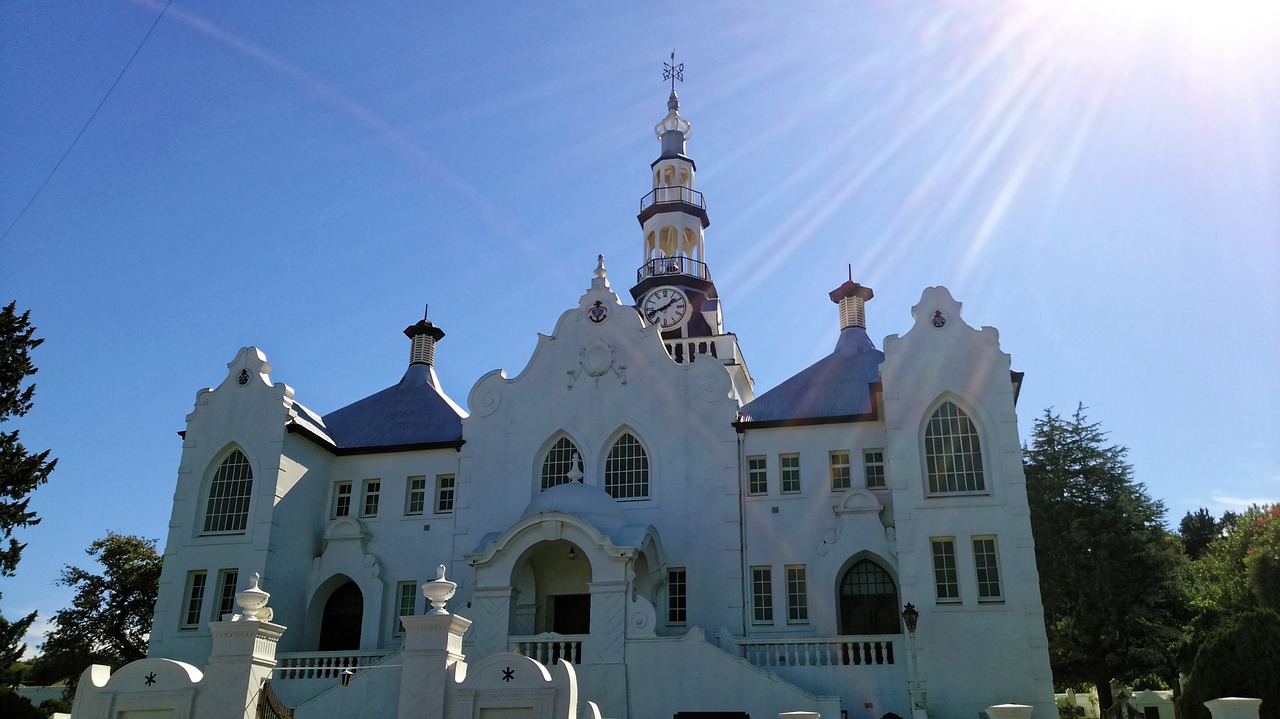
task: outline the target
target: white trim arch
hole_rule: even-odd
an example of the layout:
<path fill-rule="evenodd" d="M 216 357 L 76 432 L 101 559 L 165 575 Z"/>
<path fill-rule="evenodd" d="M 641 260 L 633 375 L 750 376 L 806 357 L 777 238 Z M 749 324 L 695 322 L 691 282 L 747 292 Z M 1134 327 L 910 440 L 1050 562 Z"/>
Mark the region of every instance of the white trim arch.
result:
<path fill-rule="evenodd" d="M 250 535 L 253 525 L 253 511 L 256 506 L 254 499 L 255 490 L 260 487 L 263 478 L 259 469 L 260 463 L 246 444 L 232 440 L 224 444 L 205 465 L 199 485 L 195 513 L 192 524 L 192 535 L 196 537 L 233 537 Z M 238 529 L 222 530 L 206 530 L 205 526 L 209 511 L 214 479 L 232 454 L 237 451 L 243 455 L 249 471 L 247 498 L 248 502 L 243 511 L 244 526 Z"/>
<path fill-rule="evenodd" d="M 984 496 L 993 494 L 991 444 L 993 434 L 989 418 L 971 403 L 953 392 L 947 391 L 940 394 L 929 404 L 919 420 L 917 435 L 917 450 L 920 462 L 921 484 L 925 498 L 960 496 Z M 972 428 L 977 441 L 976 463 L 969 467 L 977 467 L 979 489 L 931 490 L 927 436 L 935 415 L 947 403 L 953 404 Z"/>
<path fill-rule="evenodd" d="M 382 640 L 380 629 L 384 606 L 384 583 L 381 578 L 382 568 L 379 559 L 366 551 L 369 535 L 359 520 L 347 516 L 330 522 L 323 535 L 323 551 L 314 561 L 307 593 L 305 646 L 316 647 L 319 640 L 324 605 L 332 591 L 345 582 L 335 581 L 335 577 L 344 577 L 355 583 L 361 591 L 363 600 L 360 646 L 361 652 L 380 648 Z"/>

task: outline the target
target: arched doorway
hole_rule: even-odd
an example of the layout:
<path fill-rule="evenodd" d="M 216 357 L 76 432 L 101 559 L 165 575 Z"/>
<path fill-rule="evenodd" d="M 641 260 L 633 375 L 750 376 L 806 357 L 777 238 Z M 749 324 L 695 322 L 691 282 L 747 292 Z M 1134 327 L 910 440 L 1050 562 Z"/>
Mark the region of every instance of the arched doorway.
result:
<path fill-rule="evenodd" d="M 363 617 L 363 593 L 353 581 L 347 581 L 331 593 L 324 607 L 318 648 L 319 651 L 348 651 L 359 650 Z"/>
<path fill-rule="evenodd" d="M 901 629 L 896 586 L 892 578 L 880 565 L 869 559 L 863 559 L 853 564 L 843 575 L 839 584 L 839 634 L 848 635 L 899 634 Z"/>
<path fill-rule="evenodd" d="M 589 585 L 592 580 L 592 567 L 582 548 L 564 539 L 540 542 L 529 550 L 518 563 L 513 574 L 513 586 L 516 591 L 516 604 L 509 632 L 514 635 L 529 635 L 550 632 L 565 635 L 584 635 L 590 633 L 590 618 L 591 602 Z"/>

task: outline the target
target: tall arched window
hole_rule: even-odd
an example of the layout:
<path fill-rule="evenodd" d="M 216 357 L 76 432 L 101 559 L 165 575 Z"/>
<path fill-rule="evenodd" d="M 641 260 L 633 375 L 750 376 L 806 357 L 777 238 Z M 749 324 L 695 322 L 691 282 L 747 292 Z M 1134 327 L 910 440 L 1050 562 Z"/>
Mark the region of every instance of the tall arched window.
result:
<path fill-rule="evenodd" d="M 950 401 L 945 401 L 934 413 L 928 423 L 925 435 L 925 456 L 930 494 L 979 492 L 985 489 L 980 441 L 976 426 L 965 412 Z"/>
<path fill-rule="evenodd" d="M 544 459 L 541 472 L 541 492 L 557 485 L 575 481 L 582 482 L 582 476 L 580 455 L 574 443 L 566 437 L 560 437 L 547 453 Z"/>
<path fill-rule="evenodd" d="M 901 632 L 900 625 L 897 590 L 893 580 L 883 568 L 869 559 L 862 559 L 848 569 L 842 577 L 839 588 L 840 633 L 848 635 L 896 634 Z"/>
<path fill-rule="evenodd" d="M 607 457 L 604 475 L 604 490 L 615 499 L 626 500 L 648 499 L 649 494 L 649 466 L 646 452 L 640 442 L 631 433 L 624 433 L 614 444 Z"/>
<path fill-rule="evenodd" d="M 252 471 L 246 456 L 239 449 L 235 449 L 225 457 L 215 472 L 210 483 L 203 528 L 204 533 L 243 532 L 246 528 L 252 489 Z"/>

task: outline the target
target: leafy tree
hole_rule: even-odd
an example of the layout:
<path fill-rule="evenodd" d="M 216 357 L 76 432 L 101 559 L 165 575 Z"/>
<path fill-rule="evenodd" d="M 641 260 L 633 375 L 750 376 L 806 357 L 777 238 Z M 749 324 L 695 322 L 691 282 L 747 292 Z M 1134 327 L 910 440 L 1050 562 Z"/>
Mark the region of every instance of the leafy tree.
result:
<path fill-rule="evenodd" d="M 1184 719 L 1209 719 L 1210 714 L 1203 703 L 1208 700 L 1228 696 L 1259 698 L 1263 699 L 1260 711 L 1261 719 L 1277 719 L 1280 715 L 1280 635 L 1280 616 L 1268 609 L 1259 609 L 1238 616 L 1209 634 L 1199 648 L 1183 693 L 1178 702 Z"/>
<path fill-rule="evenodd" d="M 1280 612 L 1280 505 L 1273 505 L 1269 509 L 1265 509 L 1249 529 L 1250 540 L 1244 561 L 1248 584 L 1259 605 L 1274 612 Z"/>
<path fill-rule="evenodd" d="M 1027 486 L 1054 681 L 1065 684 L 1088 682 L 1098 687 L 1101 708 L 1111 706 L 1110 678 L 1129 682 L 1145 674 L 1154 674 L 1177 687 L 1176 655 L 1186 614 L 1181 578 L 1185 562 L 1180 542 L 1163 528 L 1164 506 L 1135 481 L 1123 446 L 1107 444 L 1107 436 L 1098 423 L 1089 423 L 1082 405 L 1067 419 L 1048 409 L 1035 423 L 1030 445 L 1023 449 Z"/>
<path fill-rule="evenodd" d="M 163 559 L 155 551 L 156 540 L 108 532 L 107 537 L 94 541 L 86 551 L 97 560 L 104 570 L 100 575 L 76 567 L 66 566 L 58 583 L 77 590 L 71 607 L 56 612 L 43 646 L 45 671 L 55 670 L 64 677 L 74 680 L 89 663 L 101 663 L 116 667 L 145 657 Z"/>
<path fill-rule="evenodd" d="M 8 547 L 0 547 L 0 575 L 13 576 L 24 546 L 11 536 L 13 529 L 37 524 L 40 520 L 28 508 L 29 494 L 47 480 L 56 463 L 56 459 L 48 459 L 49 451 L 31 453 L 19 442 L 19 432 L 0 432 L 0 536 L 8 540 Z M 29 311 L 18 315 L 13 302 L 0 311 L 0 423 L 25 415 L 32 408 L 35 385 L 22 386 L 24 381 L 37 371 L 30 358 L 30 351 L 44 341 L 33 337 L 34 330 L 29 321 Z"/>
<path fill-rule="evenodd" d="M 1187 555 L 1193 560 L 1201 557 L 1211 542 L 1221 534 L 1223 527 L 1207 508 L 1199 508 L 1196 513 L 1187 512 L 1179 524 L 1178 534 L 1183 543 Z"/>

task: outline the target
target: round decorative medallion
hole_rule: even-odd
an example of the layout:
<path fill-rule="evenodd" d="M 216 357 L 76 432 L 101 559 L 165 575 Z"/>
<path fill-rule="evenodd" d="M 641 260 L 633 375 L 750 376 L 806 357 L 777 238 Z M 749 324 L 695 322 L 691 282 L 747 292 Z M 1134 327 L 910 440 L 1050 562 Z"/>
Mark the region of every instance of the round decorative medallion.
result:
<path fill-rule="evenodd" d="M 237 379 L 238 384 L 242 386 L 247 385 L 249 381 L 249 374 L 247 369 L 243 369 L 238 376 Z"/>
<path fill-rule="evenodd" d="M 934 315 L 932 319 L 932 325 L 936 328 L 941 328 L 945 326 L 946 320 L 943 316 L 941 310 L 936 310 Z"/>

